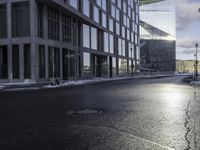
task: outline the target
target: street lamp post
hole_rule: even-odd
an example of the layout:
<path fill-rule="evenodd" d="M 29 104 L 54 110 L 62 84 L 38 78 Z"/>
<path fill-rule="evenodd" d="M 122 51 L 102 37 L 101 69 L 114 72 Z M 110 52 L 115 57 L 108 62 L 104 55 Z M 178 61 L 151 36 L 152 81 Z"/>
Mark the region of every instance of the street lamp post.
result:
<path fill-rule="evenodd" d="M 196 45 L 196 54 L 195 67 L 195 77 L 199 76 L 198 75 L 198 43 L 196 43 L 195 47 Z"/>

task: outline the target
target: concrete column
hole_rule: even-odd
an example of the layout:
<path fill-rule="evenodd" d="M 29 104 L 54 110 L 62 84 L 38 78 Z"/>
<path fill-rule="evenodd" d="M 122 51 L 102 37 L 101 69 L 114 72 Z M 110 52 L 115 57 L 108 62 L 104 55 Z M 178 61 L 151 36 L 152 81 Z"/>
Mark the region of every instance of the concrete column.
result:
<path fill-rule="evenodd" d="M 31 46 L 31 77 L 33 81 L 37 81 L 38 79 L 38 68 L 37 49 L 36 45 L 37 46 L 36 42 L 37 34 L 37 4 L 35 0 L 30 0 L 30 22 L 31 28 L 30 26 L 31 32 L 31 37 L 32 41 Z"/>
<path fill-rule="evenodd" d="M 13 68 L 12 61 L 12 46 L 9 44 L 7 48 L 8 52 L 8 78 L 9 82 L 12 82 L 13 78 L 13 71 L 12 66 Z"/>
<path fill-rule="evenodd" d="M 12 36 L 12 21 L 11 8 L 11 4 L 8 0 L 7 4 L 6 8 L 7 6 L 7 34 L 9 42 L 9 43 L 7 47 L 8 55 L 8 78 L 9 82 L 12 82 L 13 78 L 13 72 L 12 57 L 12 46 L 10 40 Z"/>
<path fill-rule="evenodd" d="M 49 64 L 48 51 L 48 45 L 45 45 L 45 79 L 48 80 L 49 78 Z"/>
<path fill-rule="evenodd" d="M 24 79 L 24 53 L 23 46 L 21 43 L 19 46 L 19 72 L 20 80 L 23 81 Z"/>
<path fill-rule="evenodd" d="M 60 48 L 60 79 L 63 79 L 63 61 L 62 52 L 62 48 Z"/>
<path fill-rule="evenodd" d="M 11 10 L 12 8 L 11 7 L 11 3 L 9 2 L 7 2 L 7 33 L 8 39 L 11 39 L 12 35 L 12 15 L 11 12 L 12 14 Z"/>

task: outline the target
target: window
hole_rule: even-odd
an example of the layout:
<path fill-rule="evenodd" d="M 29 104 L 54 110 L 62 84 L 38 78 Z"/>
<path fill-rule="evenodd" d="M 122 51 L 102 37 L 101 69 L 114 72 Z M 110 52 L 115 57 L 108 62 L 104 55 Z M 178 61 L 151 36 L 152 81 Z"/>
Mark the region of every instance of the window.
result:
<path fill-rule="evenodd" d="M 104 32 L 104 52 L 109 52 L 109 40 L 108 33 Z"/>
<path fill-rule="evenodd" d="M 94 17 L 93 15 L 94 18 L 93 18 L 96 23 L 99 23 L 99 10 L 95 5 L 93 8 L 93 13 Z"/>
<path fill-rule="evenodd" d="M 24 78 L 26 79 L 30 79 L 31 77 L 31 59 L 30 46 L 31 45 L 27 44 L 25 45 L 24 46 Z"/>
<path fill-rule="evenodd" d="M 120 13 L 119 9 L 116 9 L 116 20 L 120 21 Z"/>
<path fill-rule="evenodd" d="M 78 8 L 78 0 L 69 0 L 69 5 L 76 9 Z"/>
<path fill-rule="evenodd" d="M 91 72 L 90 65 L 90 54 L 89 53 L 85 53 L 84 51 L 83 56 L 83 75 L 85 76 L 89 76 Z"/>
<path fill-rule="evenodd" d="M 84 24 L 83 25 L 83 47 L 90 48 L 90 27 L 88 25 Z"/>
<path fill-rule="evenodd" d="M 136 59 L 139 60 L 140 58 L 140 50 L 138 46 L 136 48 Z"/>
<path fill-rule="evenodd" d="M 116 34 L 120 35 L 120 27 L 119 23 L 116 22 Z"/>
<path fill-rule="evenodd" d="M 49 58 L 49 76 L 50 78 L 54 78 L 58 77 L 59 79 L 60 75 L 60 53 L 59 48 L 51 47 L 48 48 Z"/>
<path fill-rule="evenodd" d="M 12 6 L 12 36 L 15 37 L 19 37 L 30 36 L 30 15 L 29 2 L 25 1 L 27 2 L 21 2 L 13 3 Z"/>
<path fill-rule="evenodd" d="M 113 23 L 113 19 L 110 18 L 109 21 L 109 30 L 113 32 L 114 30 Z"/>
<path fill-rule="evenodd" d="M 126 36 L 125 30 L 126 30 L 124 26 L 122 26 L 122 37 L 125 38 Z"/>
<path fill-rule="evenodd" d="M 91 48 L 97 50 L 97 29 L 93 27 L 91 27 Z"/>
<path fill-rule="evenodd" d="M 13 79 L 19 79 L 19 46 L 17 45 L 13 45 L 12 50 L 12 65 L 13 75 Z"/>
<path fill-rule="evenodd" d="M 45 47 L 40 45 L 39 48 L 39 77 L 41 78 L 45 78 Z"/>
<path fill-rule="evenodd" d="M 127 13 L 127 5 L 125 1 L 123 3 L 123 9 L 124 13 Z"/>
<path fill-rule="evenodd" d="M 101 7 L 102 6 L 101 1 L 102 0 L 96 0 L 97 5 L 99 5 Z"/>
<path fill-rule="evenodd" d="M 8 78 L 8 56 L 7 47 L 5 46 L 0 46 L 0 79 L 4 79 Z"/>
<path fill-rule="evenodd" d="M 43 38 L 43 8 L 42 4 L 38 3 L 38 11 L 37 9 L 38 13 L 37 16 L 38 14 L 38 37 Z"/>
<path fill-rule="evenodd" d="M 118 55 L 122 55 L 122 41 L 119 37 L 118 40 Z"/>
<path fill-rule="evenodd" d="M 107 26 L 107 17 L 105 13 L 102 13 L 102 25 L 105 29 Z"/>
<path fill-rule="evenodd" d="M 113 35 L 109 34 L 105 32 L 104 33 L 104 52 L 114 53 L 114 40 Z"/>
<path fill-rule="evenodd" d="M 113 35 L 110 34 L 109 37 L 110 49 L 110 53 L 112 53 L 113 55 L 114 51 L 114 40 Z"/>
<path fill-rule="evenodd" d="M 117 0 L 117 5 L 121 10 L 121 5 L 122 1 L 121 0 Z"/>
<path fill-rule="evenodd" d="M 83 4 L 83 14 L 87 16 L 88 17 L 90 17 L 90 4 L 88 0 L 82 0 Z"/>
<path fill-rule="evenodd" d="M 125 40 L 123 40 L 119 38 L 118 39 L 118 54 L 122 56 L 125 56 L 125 49 L 126 51 L 125 44 Z"/>
<path fill-rule="evenodd" d="M 127 75 L 127 61 L 128 60 L 124 59 L 119 58 L 118 61 L 118 66 L 119 70 L 118 68 L 118 74 L 121 75 Z"/>
<path fill-rule="evenodd" d="M 59 40 L 59 15 L 58 11 L 55 10 L 51 8 L 49 8 L 48 11 L 48 38 L 54 40 Z"/>
<path fill-rule="evenodd" d="M 0 5 L 0 38 L 6 38 L 7 36 L 7 18 L 6 20 L 7 16 L 6 9 L 6 5 Z"/>
<path fill-rule="evenodd" d="M 116 76 L 116 58 L 114 57 L 112 57 L 112 75 L 113 77 Z"/>
<path fill-rule="evenodd" d="M 68 42 L 66 43 L 71 43 L 72 41 L 72 30 L 71 17 L 67 16 L 68 15 L 63 14 L 62 19 L 62 37 L 63 39 L 61 40 Z"/>
<path fill-rule="evenodd" d="M 106 11 L 107 9 L 107 0 L 102 0 L 102 9 Z"/>
<path fill-rule="evenodd" d="M 115 7 L 112 3 L 111 5 L 111 15 L 114 19 L 115 17 Z"/>
<path fill-rule="evenodd" d="M 125 40 L 122 40 L 122 56 L 125 56 L 126 45 L 125 44 Z"/>
<path fill-rule="evenodd" d="M 131 43 L 129 43 L 129 58 L 134 58 L 134 45 Z"/>

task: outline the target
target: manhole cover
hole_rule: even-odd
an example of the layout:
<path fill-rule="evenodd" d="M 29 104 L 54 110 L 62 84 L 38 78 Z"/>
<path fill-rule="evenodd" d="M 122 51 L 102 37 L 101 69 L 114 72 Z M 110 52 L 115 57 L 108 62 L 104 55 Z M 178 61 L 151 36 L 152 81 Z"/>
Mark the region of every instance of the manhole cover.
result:
<path fill-rule="evenodd" d="M 69 111 L 68 110 L 67 115 L 71 116 L 75 116 L 78 115 L 76 116 L 83 115 L 96 114 L 101 114 L 102 112 L 102 110 L 98 109 L 82 109 L 84 110 L 74 111 Z"/>

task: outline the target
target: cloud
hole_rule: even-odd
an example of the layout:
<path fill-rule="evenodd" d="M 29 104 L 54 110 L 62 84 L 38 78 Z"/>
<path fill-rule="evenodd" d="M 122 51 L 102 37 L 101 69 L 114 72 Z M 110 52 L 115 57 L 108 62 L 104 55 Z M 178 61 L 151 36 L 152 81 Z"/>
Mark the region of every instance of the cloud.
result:
<path fill-rule="evenodd" d="M 199 15 L 198 10 L 200 7 L 200 1 L 198 0 L 176 0 L 176 7 L 177 5 L 176 12 L 177 26 L 177 30 L 183 30 L 187 28 L 192 24 L 196 22 L 199 22 L 200 18 L 200 13 Z"/>
<path fill-rule="evenodd" d="M 195 46 L 197 42 L 191 39 L 179 39 L 178 41 L 177 39 L 176 46 L 184 49 L 190 49 L 195 48 Z"/>

